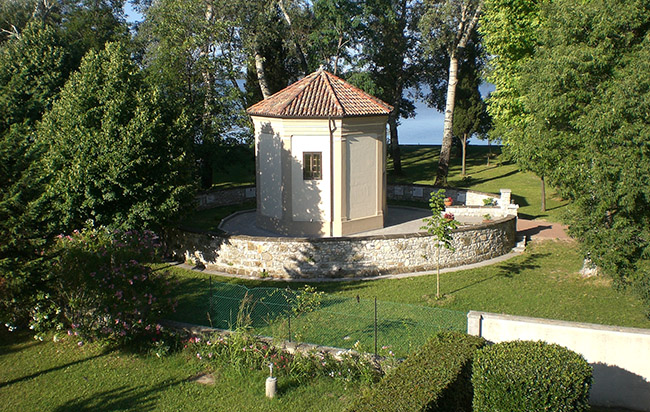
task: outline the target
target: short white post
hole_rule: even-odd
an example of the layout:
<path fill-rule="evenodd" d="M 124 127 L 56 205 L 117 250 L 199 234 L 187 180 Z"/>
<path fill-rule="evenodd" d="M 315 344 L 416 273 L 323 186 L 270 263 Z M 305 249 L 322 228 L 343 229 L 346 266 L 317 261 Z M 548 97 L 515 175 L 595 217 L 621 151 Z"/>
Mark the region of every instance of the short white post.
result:
<path fill-rule="evenodd" d="M 511 190 L 509 189 L 500 189 L 500 207 L 504 209 L 508 207 L 508 206 L 511 202 Z"/>
<path fill-rule="evenodd" d="M 269 365 L 270 372 L 270 376 L 266 379 L 266 397 L 270 398 L 274 398 L 276 393 L 277 383 L 277 378 L 273 376 L 273 365 L 271 362 Z"/>

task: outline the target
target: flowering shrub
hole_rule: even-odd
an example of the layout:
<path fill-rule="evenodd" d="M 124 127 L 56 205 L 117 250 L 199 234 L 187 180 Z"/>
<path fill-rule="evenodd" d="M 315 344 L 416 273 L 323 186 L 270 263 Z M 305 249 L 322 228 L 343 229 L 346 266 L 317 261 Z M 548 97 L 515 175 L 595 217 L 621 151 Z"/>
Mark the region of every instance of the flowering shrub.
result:
<path fill-rule="evenodd" d="M 318 376 L 323 376 L 346 381 L 360 380 L 369 383 L 377 380 L 380 375 L 368 357 L 351 351 L 341 351 L 335 356 L 327 352 L 290 353 L 240 330 L 227 335 L 215 334 L 208 338 L 192 337 L 186 342 L 185 347 L 198 359 L 240 369 L 259 370 L 268 370 L 269 364 L 273 365 L 274 376 L 286 377 L 300 381 Z"/>
<path fill-rule="evenodd" d="M 79 340 L 104 340 L 120 344 L 124 344 L 144 339 L 151 340 L 162 334 L 162 328 L 157 321 L 162 312 L 175 308 L 175 303 L 168 297 L 171 287 L 170 281 L 165 273 L 155 272 L 146 264 L 154 261 L 158 245 L 156 236 L 151 232 L 116 231 L 100 228 L 74 232 L 67 236 L 60 235 L 55 243 L 51 254 L 54 258 L 51 267 L 50 291 L 40 296 L 31 312 L 30 327 L 38 333 L 54 328 L 61 331 L 66 329 L 69 335 L 78 336 Z"/>

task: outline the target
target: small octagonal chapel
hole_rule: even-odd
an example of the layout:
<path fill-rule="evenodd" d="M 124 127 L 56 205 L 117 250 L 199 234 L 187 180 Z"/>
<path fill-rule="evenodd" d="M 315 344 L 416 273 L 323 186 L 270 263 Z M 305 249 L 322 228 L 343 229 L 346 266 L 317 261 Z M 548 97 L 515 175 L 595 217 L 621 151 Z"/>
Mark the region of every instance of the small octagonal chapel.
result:
<path fill-rule="evenodd" d="M 256 225 L 262 228 L 293 236 L 342 236 L 383 227 L 386 208 L 385 188 L 386 184 L 386 125 L 391 106 L 323 70 L 319 70 L 247 109 L 255 128 L 257 202 Z"/>

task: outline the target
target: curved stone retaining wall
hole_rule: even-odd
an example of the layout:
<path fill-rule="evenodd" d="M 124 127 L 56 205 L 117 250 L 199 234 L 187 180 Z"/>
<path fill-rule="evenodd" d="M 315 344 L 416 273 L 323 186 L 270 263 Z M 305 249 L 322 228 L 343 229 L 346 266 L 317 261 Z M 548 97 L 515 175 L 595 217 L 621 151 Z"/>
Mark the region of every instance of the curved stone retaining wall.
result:
<path fill-rule="evenodd" d="M 176 229 L 168 232 L 167 245 L 171 252 L 180 258 L 195 264 L 200 262 L 208 268 L 228 273 L 242 275 L 281 278 L 352 277 L 432 270 L 436 268 L 435 249 L 431 236 L 422 234 L 336 238 L 287 238 L 239 236 Z M 458 228 L 452 233 L 455 252 L 440 248 L 440 267 L 451 267 L 478 262 L 506 254 L 515 246 L 516 217 L 510 216 L 479 225 Z"/>

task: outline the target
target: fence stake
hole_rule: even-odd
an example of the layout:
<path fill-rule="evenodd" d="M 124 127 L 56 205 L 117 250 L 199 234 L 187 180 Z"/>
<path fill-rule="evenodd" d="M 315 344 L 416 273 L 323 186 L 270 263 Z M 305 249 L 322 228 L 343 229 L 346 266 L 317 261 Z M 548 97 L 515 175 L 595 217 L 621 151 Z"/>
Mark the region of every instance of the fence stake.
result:
<path fill-rule="evenodd" d="M 378 337 L 377 316 L 377 299 L 375 296 L 374 301 L 374 353 L 375 357 L 377 357 L 378 351 L 377 349 L 378 345 Z"/>
<path fill-rule="evenodd" d="M 288 315 L 288 341 L 290 342 L 292 341 L 291 332 L 291 317 L 289 312 Z"/>
<path fill-rule="evenodd" d="M 213 311 L 213 302 L 212 283 L 212 278 L 213 277 L 209 276 L 209 286 L 208 290 L 209 298 L 209 313 L 212 313 Z"/>

